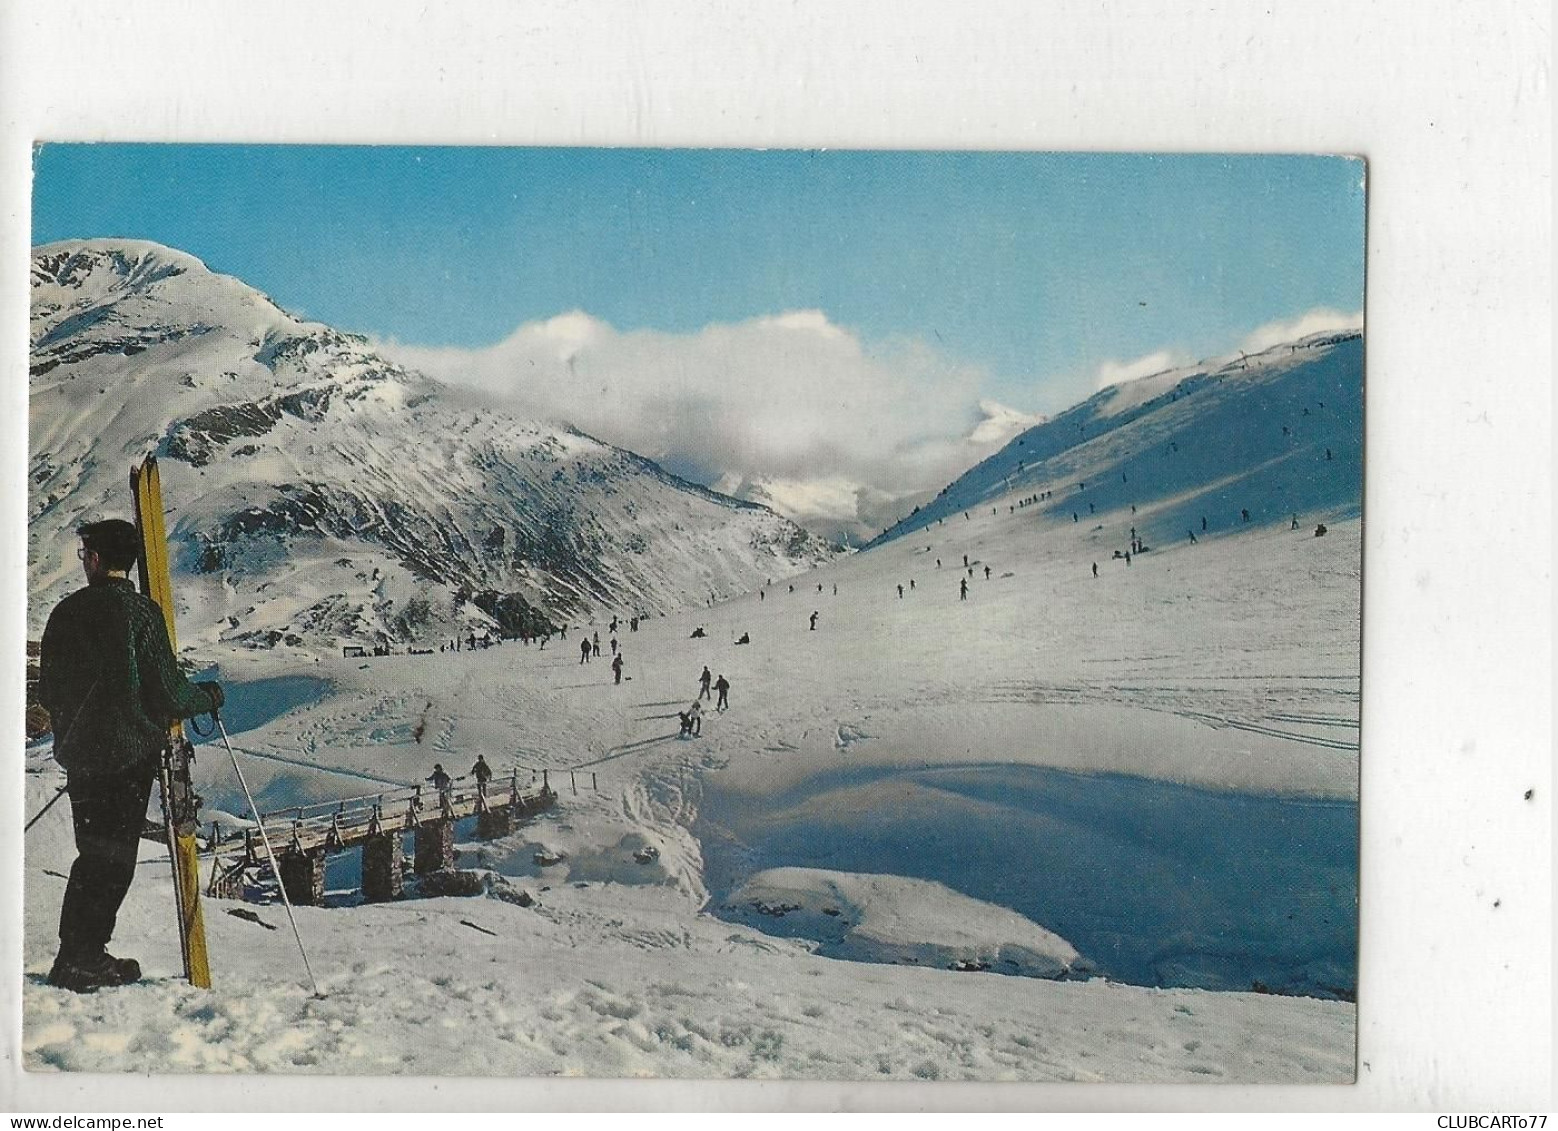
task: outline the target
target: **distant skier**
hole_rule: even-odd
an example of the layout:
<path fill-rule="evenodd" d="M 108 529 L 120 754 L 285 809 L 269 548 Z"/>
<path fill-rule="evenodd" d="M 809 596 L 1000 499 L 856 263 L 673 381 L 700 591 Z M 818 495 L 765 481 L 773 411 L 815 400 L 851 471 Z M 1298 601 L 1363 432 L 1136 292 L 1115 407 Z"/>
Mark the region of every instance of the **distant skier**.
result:
<path fill-rule="evenodd" d="M 901 583 L 897 585 L 897 593 L 900 600 L 903 598 L 904 588 Z"/>
<path fill-rule="evenodd" d="M 714 685 L 715 689 L 718 693 L 718 698 L 716 704 L 716 710 L 723 711 L 728 708 L 728 701 L 727 696 L 730 685 L 722 673 L 716 681 Z"/>
<path fill-rule="evenodd" d="M 699 626 L 691 633 L 689 638 L 697 639 L 706 637 L 706 633 L 703 626 Z"/>
<path fill-rule="evenodd" d="M 614 656 L 617 654 L 619 645 L 618 641 L 614 635 L 609 639 L 609 644 L 611 652 Z"/>
<path fill-rule="evenodd" d="M 601 653 L 600 642 L 598 634 L 595 632 L 592 643 L 592 653 L 594 657 L 600 657 Z"/>
<path fill-rule="evenodd" d="M 1197 543 L 1197 539 L 1193 529 L 1189 529 L 1187 533 L 1189 537 L 1189 541 L 1193 544 Z"/>
<path fill-rule="evenodd" d="M 1299 525 L 1297 519 L 1296 512 L 1292 517 L 1290 526 L 1290 530 L 1299 530 Z"/>
<path fill-rule="evenodd" d="M 966 600 L 967 592 L 967 578 L 960 578 L 960 600 Z"/>
<path fill-rule="evenodd" d="M 759 593 L 760 602 L 765 600 L 765 592 L 762 590 L 760 590 Z"/>
<path fill-rule="evenodd" d="M 1124 556 L 1125 565 L 1126 564 L 1128 568 L 1131 564 L 1132 557 L 1130 552 L 1128 550 Z"/>
<path fill-rule="evenodd" d="M 991 569 L 987 564 L 984 568 L 984 572 L 985 578 L 988 582 L 991 576 Z"/>
<path fill-rule="evenodd" d="M 966 569 L 969 565 L 968 557 L 965 553 L 963 556 L 963 565 Z"/>
<path fill-rule="evenodd" d="M 911 578 L 909 585 L 912 592 L 915 587 L 915 580 Z"/>
<path fill-rule="evenodd" d="M 581 652 L 581 664 L 587 663 L 591 654 L 590 640 L 586 636 L 581 642 L 580 648 Z"/>
<path fill-rule="evenodd" d="M 1092 562 L 1092 575 L 1095 579 L 1098 577 L 1098 566 L 1096 562 Z"/>
<path fill-rule="evenodd" d="M 619 686 L 622 680 L 623 657 L 620 653 L 616 653 L 610 666 L 614 674 L 614 684 Z"/>
<path fill-rule="evenodd" d="M 617 631 L 619 622 L 616 616 L 614 616 L 610 623 L 609 628 L 610 634 L 615 635 Z"/>
<path fill-rule="evenodd" d="M 700 685 L 700 699 L 711 698 L 710 690 L 711 674 L 707 666 L 704 666 L 699 679 Z"/>
<path fill-rule="evenodd" d="M 749 633 L 743 632 L 741 636 L 733 643 L 736 645 L 746 645 L 751 643 Z"/>
<path fill-rule="evenodd" d="M 475 779 L 480 793 L 485 795 L 487 784 L 493 776 L 490 766 L 486 763 L 484 755 L 479 754 L 476 762 L 470 772 Z"/>
<path fill-rule="evenodd" d="M 818 583 L 817 590 L 820 594 L 824 591 L 824 587 L 823 583 Z"/>
<path fill-rule="evenodd" d="M 817 611 L 813 611 L 810 615 L 809 620 L 809 631 L 815 631 L 817 621 L 819 614 Z"/>
<path fill-rule="evenodd" d="M 1200 523 L 1202 532 L 1206 532 L 1207 528 L 1207 520 L 1205 516 L 1201 516 Z"/>
<path fill-rule="evenodd" d="M 695 700 L 687 710 L 678 713 L 680 724 L 679 736 L 695 736 L 701 734 L 701 702 Z"/>
<path fill-rule="evenodd" d="M 1246 508 L 1241 508 L 1241 521 L 1247 523 L 1249 520 L 1249 512 Z"/>
<path fill-rule="evenodd" d="M 433 773 L 425 780 L 433 784 L 440 795 L 448 794 L 452 786 L 452 780 L 440 763 L 435 763 Z"/>

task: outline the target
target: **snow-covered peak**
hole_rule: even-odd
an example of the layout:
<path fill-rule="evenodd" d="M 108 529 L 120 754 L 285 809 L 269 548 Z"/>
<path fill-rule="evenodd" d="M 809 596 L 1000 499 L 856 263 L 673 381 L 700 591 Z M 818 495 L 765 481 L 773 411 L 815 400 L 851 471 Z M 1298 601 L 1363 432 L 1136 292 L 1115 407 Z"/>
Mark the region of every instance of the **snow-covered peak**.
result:
<path fill-rule="evenodd" d="M 36 631 L 53 602 L 80 581 L 66 552 L 76 523 L 128 511 L 125 471 L 149 452 L 160 455 L 181 594 L 197 614 L 185 637 L 328 649 L 347 641 L 429 642 L 448 635 L 562 621 L 591 609 L 661 611 L 736 592 L 826 558 L 827 546 L 770 512 L 679 481 L 648 461 L 579 433 L 495 410 L 383 356 L 359 337 L 295 318 L 239 280 L 212 272 L 193 257 L 145 242 L 97 240 L 48 245 L 34 250 L 31 374 L 31 621 Z M 590 329 L 564 319 L 555 328 L 561 342 Z"/>

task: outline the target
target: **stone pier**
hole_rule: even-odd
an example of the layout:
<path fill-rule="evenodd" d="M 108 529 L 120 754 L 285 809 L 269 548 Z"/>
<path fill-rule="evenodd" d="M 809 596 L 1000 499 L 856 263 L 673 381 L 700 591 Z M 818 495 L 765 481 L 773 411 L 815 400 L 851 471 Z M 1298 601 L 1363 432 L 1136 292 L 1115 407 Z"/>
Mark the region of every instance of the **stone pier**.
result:
<path fill-rule="evenodd" d="M 394 900 L 403 896 L 404 884 L 401 863 L 401 835 L 398 831 L 379 834 L 365 841 L 362 848 L 362 887 L 364 898 L 371 902 Z"/>
<path fill-rule="evenodd" d="M 293 905 L 316 906 L 323 903 L 325 891 L 325 872 L 326 856 L 323 850 L 298 851 L 289 849 L 279 857 L 280 879 L 287 897 Z"/>
<path fill-rule="evenodd" d="M 414 871 L 418 876 L 454 867 L 454 822 L 449 820 L 436 820 L 418 826 L 415 831 Z"/>

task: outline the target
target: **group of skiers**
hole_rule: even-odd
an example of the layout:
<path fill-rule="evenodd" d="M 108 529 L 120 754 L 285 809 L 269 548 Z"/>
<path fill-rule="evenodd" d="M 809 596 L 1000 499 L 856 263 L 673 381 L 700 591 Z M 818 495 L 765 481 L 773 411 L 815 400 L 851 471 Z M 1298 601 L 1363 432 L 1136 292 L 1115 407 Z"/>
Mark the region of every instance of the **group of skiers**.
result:
<path fill-rule="evenodd" d="M 592 657 L 598 659 L 601 655 L 601 646 L 599 632 L 582 636 L 580 642 L 581 664 L 588 663 Z M 614 685 L 620 685 L 623 678 L 624 659 L 616 636 L 612 635 L 608 641 L 613 658 L 610 665 L 614 675 Z M 618 623 L 614 617 L 611 627 L 613 634 Z"/>

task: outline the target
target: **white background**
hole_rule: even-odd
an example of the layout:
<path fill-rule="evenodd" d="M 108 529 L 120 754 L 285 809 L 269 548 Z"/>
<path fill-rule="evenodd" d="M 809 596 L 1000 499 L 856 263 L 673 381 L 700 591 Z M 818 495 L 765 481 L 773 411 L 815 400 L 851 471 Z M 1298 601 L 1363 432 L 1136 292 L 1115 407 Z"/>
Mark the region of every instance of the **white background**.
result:
<path fill-rule="evenodd" d="M 1369 158 L 1367 426 L 1360 1081 L 1352 1088 L 1305 1089 L 376 1080 L 87 1078 L 21 1074 L 16 982 L 22 811 L 14 760 L 0 782 L 0 1006 L 0 1111 L 574 1109 L 1541 1110 L 1551 1106 L 1551 10 L 1539 0 L 1213 3 L 1075 0 L 1048 3 L 624 2 L 146 2 L 0 1 L 0 440 L 5 475 L 0 533 L 0 697 L 9 734 L 20 735 L 24 609 L 29 153 L 34 140 L 282 141 L 581 145 L 1343 152 Z"/>

